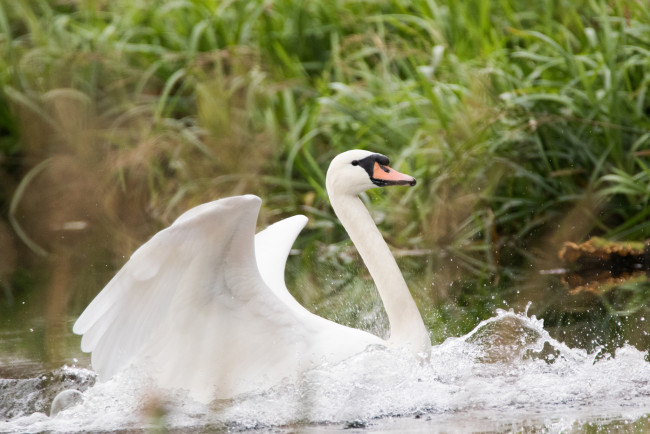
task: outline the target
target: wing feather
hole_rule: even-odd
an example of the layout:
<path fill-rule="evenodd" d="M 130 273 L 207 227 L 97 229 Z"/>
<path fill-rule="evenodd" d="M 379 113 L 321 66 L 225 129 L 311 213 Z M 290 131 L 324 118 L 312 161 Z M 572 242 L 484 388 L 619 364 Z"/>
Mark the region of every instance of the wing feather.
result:
<path fill-rule="evenodd" d="M 132 361 L 160 324 L 171 308 L 176 292 L 189 297 L 194 292 L 220 290 L 216 287 L 192 288 L 189 284 L 194 277 L 188 272 L 202 266 L 212 268 L 222 266 L 227 256 L 225 250 L 242 231 L 235 230 L 238 225 L 248 226 L 248 230 L 253 232 L 261 200 L 254 196 L 242 196 L 210 202 L 194 208 L 182 215 L 169 227 L 161 231 L 140 247 L 123 267 L 80 316 L 73 328 L 74 333 L 83 334 L 82 350 L 92 352 L 92 365 L 102 379 L 109 378 Z"/>
<path fill-rule="evenodd" d="M 74 325 L 73 332 L 83 335 L 81 349 L 92 352 L 92 365 L 103 381 L 132 363 L 141 366 L 164 387 L 188 389 L 194 398 L 206 402 L 214 398 L 227 398 L 261 387 L 268 387 L 287 377 L 295 379 L 304 370 L 325 360 L 340 359 L 363 350 L 367 344 L 380 343 L 380 339 L 367 333 L 342 326 L 311 314 L 294 300 L 284 286 L 284 265 L 291 246 L 307 220 L 302 216 L 282 221 L 261 237 L 262 257 L 255 255 L 255 227 L 261 199 L 251 195 L 223 199 L 198 206 L 181 215 L 170 227 L 161 231 L 140 247 L 83 313 Z M 260 260 L 268 260 L 272 270 L 263 277 L 257 267 Z"/>
<path fill-rule="evenodd" d="M 286 262 L 291 249 L 298 235 L 307 223 L 307 217 L 301 215 L 297 215 L 285 219 L 275 223 L 258 233 L 255 237 L 255 247 L 256 261 L 261 275 L 267 285 L 275 294 L 278 297 L 290 307 L 295 309 L 302 310 L 304 309 L 287 290 L 284 277 Z"/>

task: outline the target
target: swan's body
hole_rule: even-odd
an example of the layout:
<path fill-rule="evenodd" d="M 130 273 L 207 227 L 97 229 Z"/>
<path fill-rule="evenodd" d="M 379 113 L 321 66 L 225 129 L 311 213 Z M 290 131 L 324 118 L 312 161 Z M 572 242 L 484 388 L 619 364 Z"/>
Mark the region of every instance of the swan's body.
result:
<path fill-rule="evenodd" d="M 428 333 L 394 259 L 357 194 L 371 187 L 396 184 L 415 184 L 414 179 L 388 168 L 386 156 L 357 150 L 341 154 L 333 160 L 327 175 L 327 188 L 333 208 L 353 240 L 377 285 L 390 322 L 391 335 L 388 341 L 363 331 L 343 326 L 310 313 L 291 296 L 284 283 L 284 269 L 289 250 L 306 221 L 305 216 L 297 216 L 278 222 L 255 236 L 255 227 L 261 199 L 251 195 L 222 199 L 195 207 L 182 215 L 168 228 L 161 231 L 136 251 L 125 265 L 87 308 L 74 325 L 74 333 L 83 334 L 82 351 L 92 352 L 92 365 L 103 381 L 133 363 L 143 367 L 163 387 L 187 389 L 195 399 L 206 402 L 216 398 L 228 398 L 247 391 L 271 386 L 286 378 L 295 381 L 305 370 L 326 362 L 335 363 L 364 350 L 370 345 L 393 345 L 409 348 L 413 353 L 426 355 L 430 348 Z"/>

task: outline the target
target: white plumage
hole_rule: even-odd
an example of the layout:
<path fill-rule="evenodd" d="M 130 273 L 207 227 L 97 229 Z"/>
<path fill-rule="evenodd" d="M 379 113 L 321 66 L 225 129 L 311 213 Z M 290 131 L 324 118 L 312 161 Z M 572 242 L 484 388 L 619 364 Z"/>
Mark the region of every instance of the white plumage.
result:
<path fill-rule="evenodd" d="M 133 363 L 144 369 L 163 387 L 187 389 L 195 399 L 206 402 L 272 386 L 284 379 L 295 380 L 306 370 L 325 362 L 336 362 L 362 351 L 370 344 L 387 345 L 385 341 L 369 333 L 340 325 L 312 314 L 298 303 L 287 290 L 284 279 L 285 263 L 292 245 L 307 220 L 305 216 L 297 216 L 278 222 L 255 236 L 255 228 L 261 201 L 257 196 L 248 195 L 218 200 L 198 206 L 181 215 L 171 226 L 161 231 L 138 249 L 124 266 L 85 310 L 74 325 L 73 332 L 83 335 L 81 346 L 83 351 L 92 352 L 92 366 L 103 381 Z M 368 188 L 375 186 L 367 170 L 351 162 L 378 155 L 365 151 L 348 151 L 335 159 L 328 172 L 328 191 L 336 211 L 355 242 L 370 245 L 372 250 L 386 250 L 374 260 L 372 251 L 359 250 L 373 277 L 388 280 L 391 287 L 377 283 L 393 332 L 388 343 L 408 347 L 416 353 L 427 352 L 430 344 L 419 313 L 400 276 L 382 276 L 387 272 L 394 272 L 396 265 L 366 210 L 357 196 L 360 182 Z M 348 177 L 348 186 L 355 186 L 350 192 L 329 182 Z M 358 224 L 369 224 L 373 227 L 359 234 Z M 341 205 L 348 209 L 339 213 Z M 356 221 L 349 223 L 350 214 Z"/>

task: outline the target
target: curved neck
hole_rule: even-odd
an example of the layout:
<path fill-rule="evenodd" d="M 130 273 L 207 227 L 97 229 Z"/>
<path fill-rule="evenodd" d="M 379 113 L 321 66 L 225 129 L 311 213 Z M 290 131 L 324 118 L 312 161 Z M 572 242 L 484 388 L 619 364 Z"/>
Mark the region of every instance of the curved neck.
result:
<path fill-rule="evenodd" d="M 423 353 L 428 354 L 430 347 L 430 339 L 422 318 L 393 256 L 366 208 L 358 196 L 344 193 L 337 194 L 328 188 L 331 203 L 334 210 L 359 252 L 375 283 L 385 308 L 390 326 L 390 342 L 409 348 L 416 354 Z"/>

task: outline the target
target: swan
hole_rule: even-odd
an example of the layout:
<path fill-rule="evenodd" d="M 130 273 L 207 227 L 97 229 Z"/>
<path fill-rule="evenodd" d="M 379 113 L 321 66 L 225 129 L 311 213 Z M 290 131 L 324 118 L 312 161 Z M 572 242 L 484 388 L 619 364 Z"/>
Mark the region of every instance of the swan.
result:
<path fill-rule="evenodd" d="M 403 348 L 425 359 L 431 347 L 430 337 L 396 262 L 359 195 L 370 188 L 397 185 L 415 185 L 415 179 L 392 169 L 386 156 L 365 150 L 349 150 L 332 159 L 326 177 L 326 187 L 332 207 L 358 250 L 375 283 L 386 311 L 391 335 L 387 341 L 365 331 L 344 326 L 312 314 L 292 297 L 285 285 L 284 270 L 291 247 L 308 219 L 300 214 L 278 222 L 254 235 L 261 199 L 253 195 L 226 198 L 203 204 L 188 210 L 135 251 L 123 267 L 87 307 L 74 324 L 72 332 L 82 335 L 81 350 L 91 353 L 91 364 L 101 382 L 132 365 L 141 368 L 162 388 L 186 389 L 191 397 L 200 402 L 231 398 L 240 394 L 274 386 L 284 380 L 297 381 L 306 370 L 325 363 L 337 363 L 374 345 Z"/>

